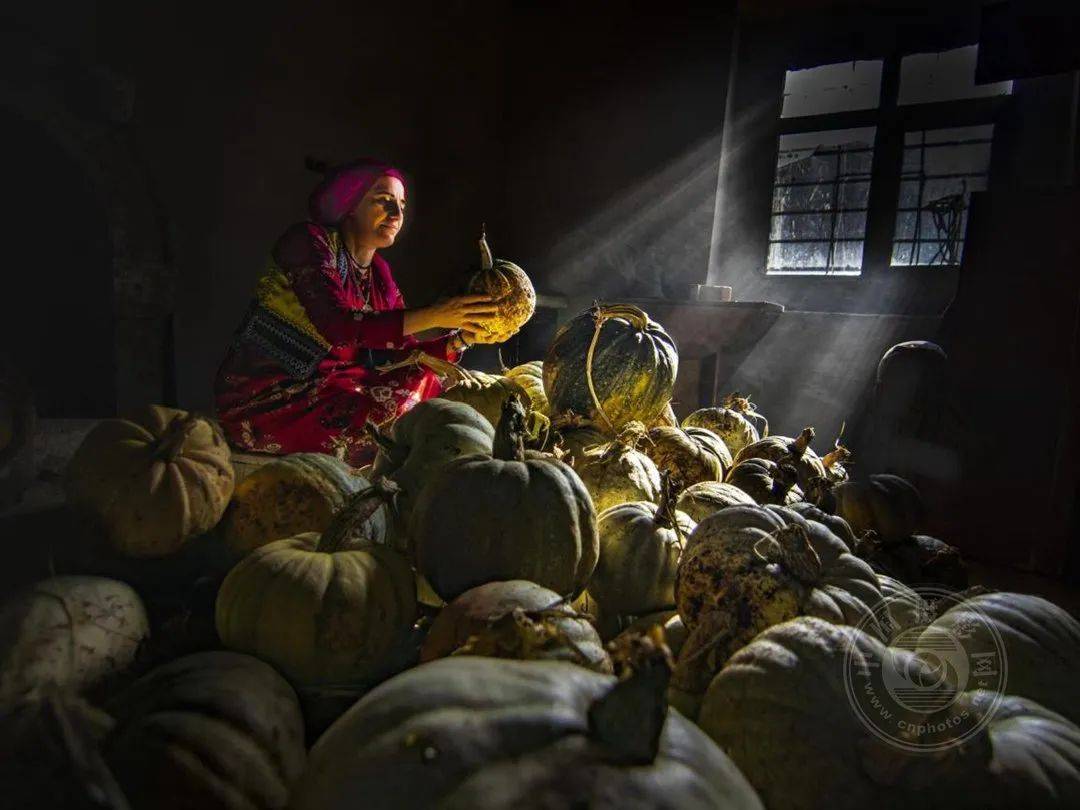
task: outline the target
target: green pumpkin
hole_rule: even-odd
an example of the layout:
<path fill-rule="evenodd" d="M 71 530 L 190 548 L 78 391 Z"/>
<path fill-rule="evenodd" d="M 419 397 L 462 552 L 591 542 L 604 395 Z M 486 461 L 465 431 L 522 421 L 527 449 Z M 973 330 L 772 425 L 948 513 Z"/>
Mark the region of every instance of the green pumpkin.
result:
<path fill-rule="evenodd" d="M 305 532 L 321 532 L 327 528 L 333 517 L 356 492 L 369 486 L 369 482 L 336 457 L 320 453 L 297 453 L 280 457 L 261 466 L 237 484 L 219 531 L 226 544 L 234 553 L 245 554 L 269 542 Z M 377 511 L 361 529 L 357 539 L 377 543 L 385 542 L 388 515 L 385 509 Z"/>
<path fill-rule="evenodd" d="M 494 428 L 500 418 L 502 405 L 508 395 L 515 394 L 527 402 L 531 401 L 525 389 L 516 381 L 506 377 L 477 371 L 468 371 L 468 377 L 444 390 L 439 396 L 444 399 L 463 403 L 470 406 L 480 413 Z"/>
<path fill-rule="evenodd" d="M 449 601 L 472 587 L 493 581 L 525 579 L 564 595 L 579 595 L 596 565 L 599 545 L 594 508 L 588 490 L 570 466 L 550 456 L 526 458 L 524 448 L 526 411 L 517 397 L 508 398 L 494 444 L 494 456 L 472 455 L 449 463 L 425 486 L 413 511 L 410 532 L 415 542 L 417 567 L 440 597 Z"/>
<path fill-rule="evenodd" d="M 605 447 L 615 439 L 602 431 L 591 426 L 579 426 L 558 428 L 559 440 L 558 446 L 562 452 L 564 459 L 570 463 L 574 463 L 585 456 L 588 452 Z"/>
<path fill-rule="evenodd" d="M 661 486 L 660 473 L 651 459 L 636 448 L 644 435 L 644 428 L 638 423 L 630 423 L 615 440 L 593 448 L 573 458 L 572 465 L 589 491 L 598 514 L 613 506 L 638 501 L 659 502 Z"/>
<path fill-rule="evenodd" d="M 287 807 L 290 791 L 304 769 L 306 759 L 303 720 L 294 690 L 272 667 L 252 657 L 226 651 L 212 651 L 185 656 L 151 671 L 115 698 L 108 707 L 118 723 L 105 744 L 106 760 L 133 806 L 177 810 L 196 807 L 208 810 L 268 810 Z"/>
<path fill-rule="evenodd" d="M 873 531 L 884 541 L 897 541 L 917 533 L 923 526 L 926 516 L 926 510 L 920 495 L 913 485 L 898 476 L 887 474 L 875 474 L 864 480 L 845 481 L 832 489 L 832 496 L 835 502 L 835 513 L 847 520 L 855 534 L 860 537 L 868 531 Z"/>
<path fill-rule="evenodd" d="M 550 417 L 549 403 L 544 389 L 543 378 L 543 361 L 535 360 L 514 367 L 504 372 L 503 376 L 518 385 L 527 393 L 531 406 L 531 410 Z"/>
<path fill-rule="evenodd" d="M 732 457 L 722 440 L 715 434 L 703 428 L 683 428 L 662 426 L 650 429 L 644 449 L 662 473 L 667 472 L 681 489 L 702 481 L 722 481 L 726 471 L 732 466 Z"/>
<path fill-rule="evenodd" d="M 797 474 L 794 468 L 787 464 L 779 464 L 763 458 L 750 458 L 736 464 L 727 474 L 724 481 L 742 490 L 757 503 L 762 505 L 771 504 L 786 505 L 802 500 L 803 492 L 796 484 Z"/>
<path fill-rule="evenodd" d="M 682 421 L 683 428 L 696 427 L 708 429 L 720 437 L 731 453 L 737 454 L 746 446 L 758 441 L 760 437 L 756 428 L 739 411 L 724 407 L 707 407 L 693 412 Z"/>
<path fill-rule="evenodd" d="M 857 539 L 853 547 L 857 555 L 868 562 L 878 572 L 912 584 L 928 584 L 939 585 L 952 590 L 964 590 L 968 585 L 968 576 L 966 566 L 958 549 L 938 539 L 924 535 L 914 535 L 892 540 L 884 540 L 874 533 L 868 533 Z"/>
<path fill-rule="evenodd" d="M 1075 722 L 1080 722 L 1080 687 L 1076 678 L 1080 669 L 1080 623 L 1065 610 L 1042 598 L 1027 594 L 1001 592 L 978 595 L 952 606 L 924 630 L 916 647 L 917 651 L 932 650 L 934 639 L 942 634 L 953 636 L 964 634 L 964 649 L 994 654 L 996 660 L 1003 654 L 1008 669 L 1006 687 L 1009 693 L 1033 700 Z"/>
<path fill-rule="evenodd" d="M 695 726 L 662 704 L 663 672 L 653 663 L 638 664 L 634 675 L 623 681 L 561 661 L 508 661 L 457 655 L 412 669 L 377 687 L 340 718 L 313 746 L 305 776 L 294 793 L 293 810 L 342 810 L 358 806 L 391 810 L 420 807 L 472 810 L 588 807 L 597 810 L 621 810 L 629 807 L 656 808 L 760 810 L 761 804 L 740 773 Z"/>
<path fill-rule="evenodd" d="M 518 580 L 488 583 L 467 591 L 448 604 L 437 616 L 425 638 L 420 655 L 421 663 L 452 655 L 473 655 L 522 660 L 563 660 L 600 672 L 612 672 L 611 662 L 597 632 L 585 617 L 579 614 L 559 594 L 530 582 Z"/>
<path fill-rule="evenodd" d="M 396 483 L 401 491 L 396 500 L 396 513 L 394 523 L 394 547 L 402 551 L 412 548 L 407 529 L 413 506 L 428 481 L 447 463 L 465 456 L 490 453 L 494 432 L 489 422 L 469 405 L 444 399 L 434 398 L 420 403 L 398 418 L 388 434 L 376 434 L 379 447 L 372 469 L 372 480 L 385 476 Z"/>
<path fill-rule="evenodd" d="M 600 541 L 599 561 L 589 583 L 589 591 L 604 610 L 623 615 L 641 615 L 672 607 L 675 603 L 674 589 L 676 572 L 684 541 L 697 526 L 689 517 L 675 509 L 669 485 L 663 494 L 659 505 L 645 501 L 621 504 L 606 510 L 599 515 L 598 526 Z"/>
<path fill-rule="evenodd" d="M 392 649 L 409 633 L 417 614 L 415 576 L 405 556 L 385 546 L 346 547 L 354 526 L 364 521 L 392 495 L 392 489 L 383 482 L 359 493 L 322 534 L 305 533 L 264 545 L 241 560 L 227 575 L 217 596 L 215 625 L 224 646 L 265 659 L 298 685 L 316 685 L 373 679 L 384 673 Z"/>
<path fill-rule="evenodd" d="M 742 490 L 732 484 L 713 481 L 702 481 L 689 486 L 680 493 L 675 507 L 689 516 L 696 524 L 723 508 L 736 505 L 755 505 L 754 500 Z"/>
<path fill-rule="evenodd" d="M 821 460 L 809 445 L 815 435 L 813 428 L 807 427 L 795 438 L 773 435 L 744 446 L 735 457 L 735 464 L 753 458 L 761 458 L 781 464 L 786 463 L 794 467 L 798 478 L 798 485 L 805 490 L 813 483 L 820 479 L 827 480 L 828 476 L 825 468 Z"/>
<path fill-rule="evenodd" d="M 661 415 L 671 398 L 678 367 L 678 354 L 672 338 L 640 309 L 627 305 L 598 306 L 567 322 L 559 329 L 544 360 L 544 385 L 553 415 L 569 412 L 585 417 L 613 435 L 631 420 L 650 425 Z"/>

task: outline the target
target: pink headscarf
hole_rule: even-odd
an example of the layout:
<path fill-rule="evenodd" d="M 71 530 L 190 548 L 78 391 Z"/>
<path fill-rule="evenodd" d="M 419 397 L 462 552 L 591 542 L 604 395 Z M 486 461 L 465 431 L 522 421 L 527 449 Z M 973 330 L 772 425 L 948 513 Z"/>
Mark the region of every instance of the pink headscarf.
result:
<path fill-rule="evenodd" d="M 312 220 L 324 226 L 336 226 L 351 211 L 369 189 L 380 177 L 387 176 L 393 177 L 405 184 L 405 179 L 401 172 L 393 167 L 370 158 L 361 158 L 348 164 L 332 168 L 326 172 L 324 179 L 311 194 L 309 201 L 309 213 Z"/>

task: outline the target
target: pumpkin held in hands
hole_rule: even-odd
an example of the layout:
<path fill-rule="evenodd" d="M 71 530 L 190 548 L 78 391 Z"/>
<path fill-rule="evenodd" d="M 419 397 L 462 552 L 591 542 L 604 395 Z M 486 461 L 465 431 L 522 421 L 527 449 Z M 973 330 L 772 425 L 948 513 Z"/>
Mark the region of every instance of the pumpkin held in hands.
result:
<path fill-rule="evenodd" d="M 104 419 L 87 435 L 68 465 L 64 483 L 69 503 L 94 515 L 103 527 L 110 544 L 121 553 L 137 557 L 165 556 L 176 551 L 188 540 L 216 526 L 232 495 L 235 480 L 229 449 L 219 428 L 209 420 L 181 411 L 150 404 L 131 419 Z"/>
<path fill-rule="evenodd" d="M 489 294 L 498 312 L 482 324 L 490 333 L 492 342 L 503 342 L 513 336 L 535 313 L 536 295 L 532 284 L 525 272 L 517 264 L 501 259 L 494 259 L 483 233 L 480 238 L 481 268 L 472 278 L 468 287 L 468 293 Z"/>

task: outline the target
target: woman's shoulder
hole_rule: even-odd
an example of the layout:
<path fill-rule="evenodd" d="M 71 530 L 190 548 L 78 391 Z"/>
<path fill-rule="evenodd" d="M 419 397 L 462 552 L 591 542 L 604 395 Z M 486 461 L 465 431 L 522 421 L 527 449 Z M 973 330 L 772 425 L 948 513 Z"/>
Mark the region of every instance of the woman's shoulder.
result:
<path fill-rule="evenodd" d="M 303 222 L 292 225 L 279 237 L 272 251 L 272 258 L 279 267 L 286 269 L 316 266 L 334 265 L 336 252 L 335 235 L 323 226 L 313 222 Z"/>

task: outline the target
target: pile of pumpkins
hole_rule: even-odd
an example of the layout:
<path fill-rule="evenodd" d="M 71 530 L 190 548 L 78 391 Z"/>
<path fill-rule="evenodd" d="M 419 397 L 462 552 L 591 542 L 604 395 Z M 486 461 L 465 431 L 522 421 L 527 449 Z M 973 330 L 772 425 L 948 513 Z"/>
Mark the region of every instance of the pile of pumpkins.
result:
<path fill-rule="evenodd" d="M 1 780 L 16 806 L 141 808 L 552 807 L 805 808 L 927 805 L 933 807 L 1077 806 L 1080 796 L 1079 624 L 1067 612 L 1036 596 L 972 591 L 943 610 L 908 586 L 927 582 L 958 593 L 969 585 L 957 550 L 923 534 L 923 503 L 911 483 L 887 474 L 849 481 L 842 446 L 818 456 L 810 427 L 794 437 L 776 436 L 748 399 L 737 395 L 676 422 L 670 402 L 678 365 L 676 346 L 660 325 L 634 306 L 595 306 L 560 329 L 545 358 L 496 374 L 447 370 L 448 389 L 372 433 L 380 448 L 371 467 L 354 471 L 332 456 L 307 453 L 278 457 L 238 481 L 224 438 L 211 419 L 153 405 L 130 420 L 105 420 L 91 433 L 72 460 L 66 482 L 71 508 L 98 527 L 112 554 L 163 565 L 201 544 L 207 551 L 214 632 L 185 646 L 161 644 L 178 625 L 155 623 L 143 601 L 154 597 L 114 578 L 56 575 L 9 599 L 0 613 Z M 900 635 L 957 628 L 973 610 L 989 620 L 1009 659 L 1008 695 L 964 690 L 946 711 L 996 714 L 975 738 L 929 758 L 881 744 L 851 710 L 843 674 L 851 654 L 871 668 L 889 658 L 916 667 L 920 650 L 888 645 Z M 934 727 L 938 716 L 912 714 L 912 726 Z"/>

